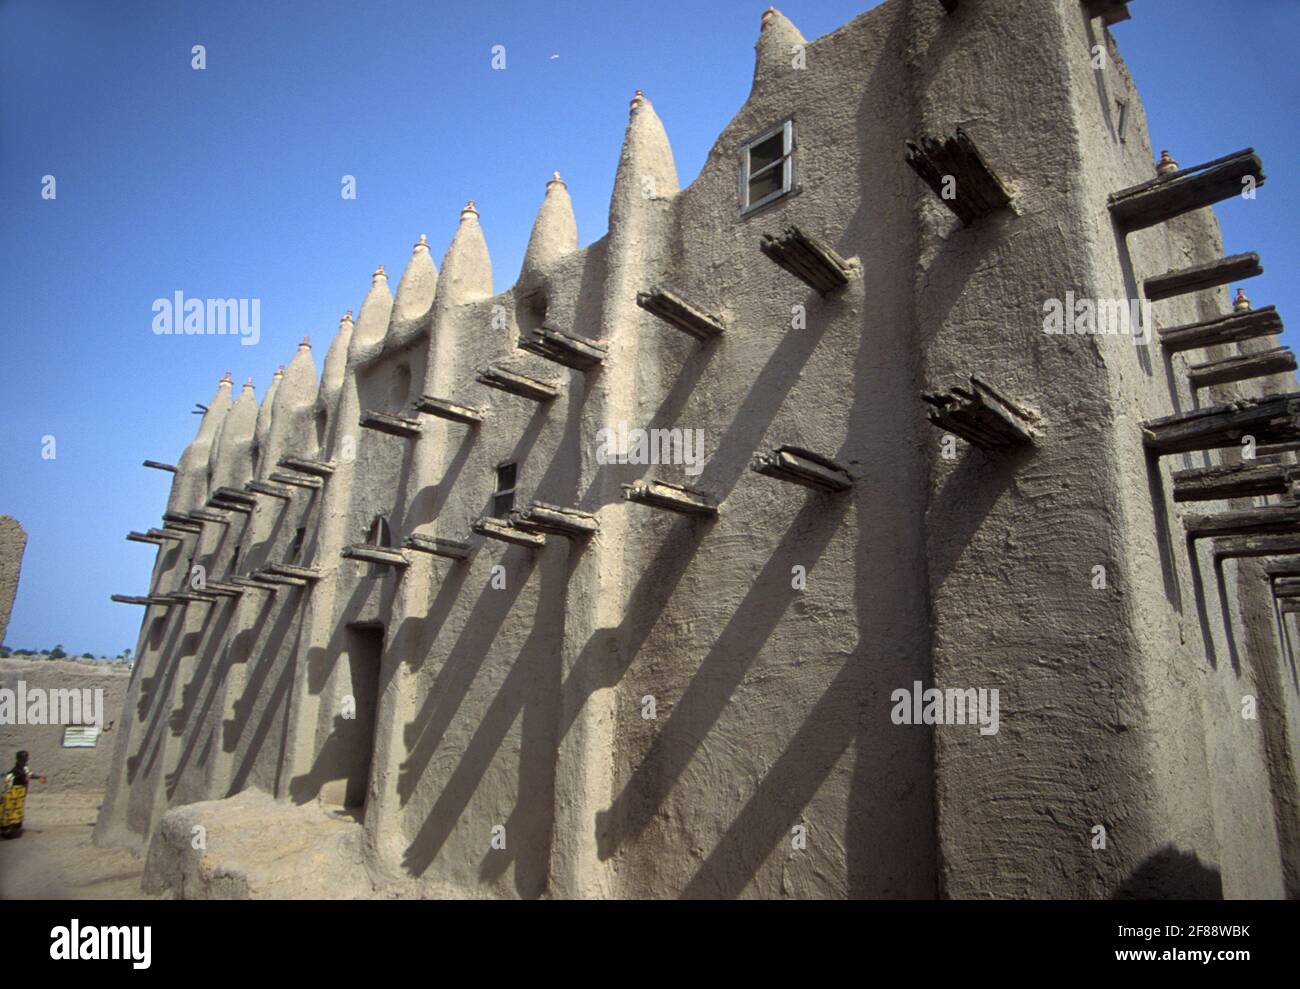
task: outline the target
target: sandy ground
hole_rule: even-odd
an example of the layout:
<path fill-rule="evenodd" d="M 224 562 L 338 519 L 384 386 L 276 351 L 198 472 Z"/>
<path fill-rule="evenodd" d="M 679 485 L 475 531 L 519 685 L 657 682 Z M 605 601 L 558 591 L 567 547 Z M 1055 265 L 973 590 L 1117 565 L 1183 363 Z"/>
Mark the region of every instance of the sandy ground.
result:
<path fill-rule="evenodd" d="M 0 840 L 0 899 L 155 899 L 139 889 L 144 860 L 127 851 L 94 847 L 91 838 L 101 799 L 97 794 L 41 793 L 37 783 L 27 801 L 24 835 L 16 840 Z"/>

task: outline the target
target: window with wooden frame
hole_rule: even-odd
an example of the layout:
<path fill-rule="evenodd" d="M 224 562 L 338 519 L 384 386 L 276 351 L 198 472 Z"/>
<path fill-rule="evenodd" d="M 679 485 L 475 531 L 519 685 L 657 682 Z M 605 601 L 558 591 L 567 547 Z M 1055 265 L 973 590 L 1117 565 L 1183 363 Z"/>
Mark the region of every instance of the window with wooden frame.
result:
<path fill-rule="evenodd" d="M 496 486 L 493 498 L 493 505 L 492 516 L 501 519 L 506 518 L 515 505 L 515 491 L 517 479 L 517 463 L 507 463 L 497 467 L 496 476 Z"/>
<path fill-rule="evenodd" d="M 767 204 L 791 192 L 794 187 L 794 120 L 787 120 L 747 143 L 742 149 L 740 168 L 740 211 L 742 215 Z"/>

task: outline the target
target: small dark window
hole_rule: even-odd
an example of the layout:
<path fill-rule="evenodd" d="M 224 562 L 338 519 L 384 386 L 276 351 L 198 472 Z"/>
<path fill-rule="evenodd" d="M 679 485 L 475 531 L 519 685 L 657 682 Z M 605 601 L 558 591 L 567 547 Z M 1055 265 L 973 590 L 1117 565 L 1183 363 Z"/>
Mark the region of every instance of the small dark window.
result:
<path fill-rule="evenodd" d="M 289 557 L 290 562 L 295 562 L 298 560 L 304 545 L 306 528 L 304 527 L 297 527 L 291 547 Z"/>
<path fill-rule="evenodd" d="M 517 476 L 517 464 L 512 463 L 502 465 L 497 468 L 496 488 L 493 500 L 493 517 L 504 519 L 515 506 L 515 492 Z"/>
<path fill-rule="evenodd" d="M 368 545 L 386 547 L 391 546 L 391 536 L 388 520 L 381 514 L 374 517 L 368 531 L 367 540 Z"/>
<path fill-rule="evenodd" d="M 755 209 L 788 193 L 793 187 L 793 165 L 794 133 L 792 121 L 786 121 L 745 145 L 741 158 L 740 196 L 742 213 Z"/>
<path fill-rule="evenodd" d="M 236 546 L 233 552 L 230 565 L 230 574 L 236 574 L 239 560 L 239 553 L 240 551 L 238 546 Z"/>

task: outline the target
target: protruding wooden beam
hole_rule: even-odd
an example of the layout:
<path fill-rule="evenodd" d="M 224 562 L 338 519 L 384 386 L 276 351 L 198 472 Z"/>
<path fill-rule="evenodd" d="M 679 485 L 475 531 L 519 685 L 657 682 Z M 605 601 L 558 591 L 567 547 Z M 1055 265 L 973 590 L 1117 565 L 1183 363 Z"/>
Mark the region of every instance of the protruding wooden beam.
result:
<path fill-rule="evenodd" d="M 162 518 L 165 524 L 173 524 L 179 527 L 195 527 L 196 523 L 185 513 L 167 511 L 163 513 Z"/>
<path fill-rule="evenodd" d="M 1243 436 L 1252 435 L 1258 445 L 1300 440 L 1300 392 L 1197 409 L 1145 422 L 1142 426 L 1144 444 L 1151 453 L 1161 456 L 1171 454 L 1238 446 Z"/>
<path fill-rule="evenodd" d="M 188 517 L 192 520 L 199 523 L 207 523 L 225 525 L 230 525 L 232 520 L 229 515 L 223 512 L 215 511 L 204 509 L 199 509 L 188 513 Z"/>
<path fill-rule="evenodd" d="M 353 544 L 343 548 L 340 555 L 346 558 L 382 565 L 404 568 L 409 566 L 410 561 L 408 556 L 402 550 L 390 547 L 384 547 L 367 544 Z"/>
<path fill-rule="evenodd" d="M 789 226 L 778 236 L 763 234 L 759 249 L 776 264 L 824 296 L 846 285 L 849 279 L 858 269 L 835 252 L 829 245 L 807 234 L 797 226 Z"/>
<path fill-rule="evenodd" d="M 1282 321 L 1274 306 L 1269 306 L 1258 309 L 1231 313 L 1193 324 L 1189 324 L 1158 330 L 1157 334 L 1160 342 L 1167 352 L 1175 353 L 1188 350 L 1241 342 L 1245 340 L 1280 334 L 1283 329 Z"/>
<path fill-rule="evenodd" d="M 251 577 L 241 576 L 230 576 L 224 583 L 230 584 L 241 588 L 271 592 L 277 591 L 275 585 L 255 580 Z"/>
<path fill-rule="evenodd" d="M 201 525 L 187 521 L 184 522 L 172 520 L 168 520 L 164 522 L 164 529 L 188 535 L 201 535 L 202 531 Z"/>
<path fill-rule="evenodd" d="M 1285 577 L 1272 581 L 1272 585 L 1275 596 L 1300 596 L 1300 577 Z"/>
<path fill-rule="evenodd" d="M 274 584 L 278 584 L 297 587 L 307 587 L 312 581 L 304 578 L 279 572 L 275 565 L 269 565 L 254 571 L 251 575 L 253 580 Z"/>
<path fill-rule="evenodd" d="M 147 468 L 155 469 L 172 473 L 177 473 L 177 466 L 161 462 L 150 460 L 144 460 L 142 465 Z"/>
<path fill-rule="evenodd" d="M 570 538 L 584 538 L 599 531 L 599 521 L 595 515 L 574 508 L 551 505 L 542 502 L 534 501 L 524 510 L 510 513 L 510 522 L 514 527 L 533 534 L 553 534 Z"/>
<path fill-rule="evenodd" d="M 404 547 L 411 550 L 422 552 L 455 560 L 464 560 L 468 558 L 470 547 L 467 543 L 442 538 L 430 537 L 416 533 L 412 533 L 404 540 Z"/>
<path fill-rule="evenodd" d="M 706 495 L 681 486 L 655 480 L 639 480 L 623 486 L 623 498 L 627 501 L 677 513 L 701 516 L 716 516 L 719 510 L 717 503 Z"/>
<path fill-rule="evenodd" d="M 1256 445 L 1256 459 L 1262 459 L 1267 457 L 1278 456 L 1288 453 L 1300 453 L 1300 439 L 1290 441 Z"/>
<path fill-rule="evenodd" d="M 236 512 L 243 514 L 251 514 L 255 507 L 245 502 L 235 502 L 226 500 L 218 495 L 213 495 L 208 500 L 206 504 L 210 508 L 216 509 L 221 511 Z"/>
<path fill-rule="evenodd" d="M 546 537 L 541 534 L 526 532 L 513 526 L 507 521 L 490 517 L 481 517 L 471 524 L 472 531 L 489 538 L 529 548 L 537 548 L 545 545 Z"/>
<path fill-rule="evenodd" d="M 360 427 L 407 439 L 419 437 L 421 431 L 421 424 L 418 420 L 405 417 L 372 410 L 362 412 L 359 422 Z"/>
<path fill-rule="evenodd" d="M 281 485 L 258 481 L 251 481 L 244 486 L 250 492 L 287 501 L 292 499 L 293 493 L 291 489 Z"/>
<path fill-rule="evenodd" d="M 1297 371 L 1296 355 L 1287 347 L 1281 347 L 1252 354 L 1241 354 L 1224 359 L 1191 366 L 1187 369 L 1189 381 L 1194 389 L 1258 378 L 1274 374 Z"/>
<path fill-rule="evenodd" d="M 548 322 L 530 332 L 527 337 L 520 340 L 519 348 L 567 367 L 585 372 L 603 363 L 608 351 L 608 345 L 605 341 L 588 339 L 567 333 L 553 324 Z"/>
<path fill-rule="evenodd" d="M 211 604 L 218 602 L 218 597 L 215 595 L 194 591 L 176 591 L 165 594 L 164 596 L 173 602 L 186 604 L 193 603 Z"/>
<path fill-rule="evenodd" d="M 323 571 L 318 568 L 279 563 L 273 563 L 261 568 L 264 572 L 271 575 L 298 579 L 309 582 L 317 582 L 323 575 Z"/>
<path fill-rule="evenodd" d="M 151 528 L 147 531 L 146 535 L 153 538 L 165 541 L 180 542 L 184 541 L 185 536 L 179 533 L 166 529 Z"/>
<path fill-rule="evenodd" d="M 1216 160 L 1164 175 L 1113 194 L 1109 198 L 1109 207 L 1116 224 L 1126 233 L 1161 223 L 1183 214 L 1239 195 L 1245 187 L 1244 180 L 1250 176 L 1257 187 L 1265 183 L 1261 160 L 1251 147 Z"/>
<path fill-rule="evenodd" d="M 654 286 L 650 290 L 637 293 L 636 302 L 638 306 L 673 327 L 704 343 L 721 335 L 725 329 L 720 319 L 707 313 L 668 290 L 659 286 Z"/>
<path fill-rule="evenodd" d="M 971 139 L 962 129 L 958 128 L 954 136 L 942 140 L 923 137 L 917 142 L 907 142 L 906 161 L 939 198 L 966 226 L 1010 204 L 1011 197 Z"/>
<path fill-rule="evenodd" d="M 272 472 L 267 480 L 274 483 L 317 490 L 323 489 L 324 482 L 322 478 L 309 475 L 298 474 L 290 472 Z"/>
<path fill-rule="evenodd" d="M 751 469 L 760 474 L 818 490 L 837 492 L 847 490 L 854 484 L 846 468 L 830 459 L 808 450 L 793 446 L 783 445 L 766 454 L 757 454 L 751 464 Z"/>
<path fill-rule="evenodd" d="M 325 479 L 333 475 L 337 467 L 336 462 L 312 460 L 294 457 L 283 457 L 279 461 L 277 466 L 300 473 Z"/>
<path fill-rule="evenodd" d="M 219 487 L 213 494 L 212 498 L 222 501 L 245 505 L 251 508 L 256 506 L 256 498 L 249 494 L 247 484 L 244 489 L 229 487 Z"/>
<path fill-rule="evenodd" d="M 1300 478 L 1300 465 L 1275 462 L 1260 463 L 1258 459 L 1237 464 L 1188 469 L 1173 472 L 1173 501 L 1180 502 L 1233 499 L 1286 494 L 1293 479 Z"/>
<path fill-rule="evenodd" d="M 541 403 L 552 401 L 561 393 L 558 384 L 538 379 L 494 365 L 479 373 L 476 380 L 485 385 L 533 401 Z"/>
<path fill-rule="evenodd" d="M 432 415 L 436 417 L 473 426 L 481 422 L 484 416 L 483 411 L 475 408 L 455 404 L 445 400 L 425 395 L 416 401 L 414 407 L 417 412 Z"/>
<path fill-rule="evenodd" d="M 1106 27 L 1130 19 L 1130 13 L 1128 9 L 1128 0 L 1085 0 L 1085 10 L 1090 18 L 1101 17 Z"/>
<path fill-rule="evenodd" d="M 153 599 L 147 596 L 137 596 L 121 594 L 115 594 L 111 595 L 111 602 L 135 605 L 148 606 L 153 603 Z"/>
<path fill-rule="evenodd" d="M 232 580 L 221 581 L 208 579 L 205 586 L 207 591 L 211 593 L 223 594 L 229 596 L 241 596 L 246 589 Z"/>
<path fill-rule="evenodd" d="M 1278 602 L 1280 613 L 1285 614 L 1300 613 L 1300 600 L 1294 599 L 1284 599 Z"/>
<path fill-rule="evenodd" d="M 1266 579 L 1272 580 L 1300 578 L 1300 560 L 1287 560 L 1263 564 Z"/>
<path fill-rule="evenodd" d="M 1213 542 L 1213 553 L 1217 560 L 1274 556 L 1291 556 L 1300 555 L 1300 536 L 1239 536 L 1233 537 L 1216 538 Z"/>
<path fill-rule="evenodd" d="M 1300 534 L 1300 507 L 1286 506 L 1269 506 L 1220 513 L 1188 515 L 1183 520 L 1184 527 L 1189 537 L 1194 539 L 1215 536 L 1281 535 Z"/>
<path fill-rule="evenodd" d="M 971 376 L 969 389 L 954 386 L 948 393 L 924 394 L 922 399 L 934 407 L 927 415 L 936 427 L 949 431 L 986 450 L 999 450 L 1033 443 L 1035 418 L 978 378 Z"/>
<path fill-rule="evenodd" d="M 1144 294 L 1149 301 L 1157 301 L 1240 281 L 1263 273 L 1259 255 L 1252 252 L 1222 258 L 1212 262 L 1175 270 L 1144 280 Z"/>
<path fill-rule="evenodd" d="M 136 531 L 132 531 L 127 534 L 127 540 L 136 542 L 145 543 L 157 546 L 163 546 L 164 540 L 162 537 Z"/>

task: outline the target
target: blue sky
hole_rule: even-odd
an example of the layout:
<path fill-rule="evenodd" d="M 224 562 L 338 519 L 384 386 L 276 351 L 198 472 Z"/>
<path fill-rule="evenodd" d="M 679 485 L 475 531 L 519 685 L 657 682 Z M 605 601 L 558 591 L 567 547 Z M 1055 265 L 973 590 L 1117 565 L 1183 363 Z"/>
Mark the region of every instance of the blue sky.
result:
<path fill-rule="evenodd" d="M 109 594 L 146 591 L 153 548 L 124 541 L 125 532 L 158 524 L 171 476 L 139 467 L 145 457 L 174 463 L 198 426 L 190 406 L 208 400 L 223 370 L 263 388 L 303 334 L 312 335 L 318 366 L 343 310 L 358 308 L 376 263 L 399 276 L 418 234 L 425 233 L 439 263 L 465 200 L 477 200 L 500 291 L 514 282 L 546 179 L 558 168 L 569 184 L 584 245 L 602 236 L 630 96 L 643 87 L 666 124 L 684 184 L 695 178 L 712 143 L 747 95 L 762 2 L 723 0 L 348 2 L 329 0 L 138 2 L 0 0 L 0 287 L 10 306 L 0 357 L 0 511 L 18 517 L 30 535 L 6 645 L 110 654 L 135 646 L 140 610 L 110 603 Z M 1300 188 L 1298 147 L 1300 0 L 1140 0 L 1114 32 L 1143 94 L 1154 142 L 1188 166 L 1252 144 L 1262 153 L 1269 178 L 1256 203 L 1220 207 L 1228 252 L 1260 251 L 1267 273 L 1246 286 L 1256 305 L 1275 304 L 1300 327 L 1295 248 Z M 242 347 L 236 337 L 164 337 L 151 333 L 152 301 L 180 290 L 192 297 L 260 298 L 261 342 Z M 876 5 L 862 0 L 789 0 L 780 7 L 811 40 Z M 190 68 L 194 44 L 206 46 L 207 69 Z M 343 175 L 356 176 L 357 199 L 340 197 Z M 40 198 L 44 175 L 56 176 L 57 199 Z M 491 69 L 494 45 L 506 46 L 506 70 Z M 41 458 L 46 435 L 56 437 L 56 459 Z"/>

